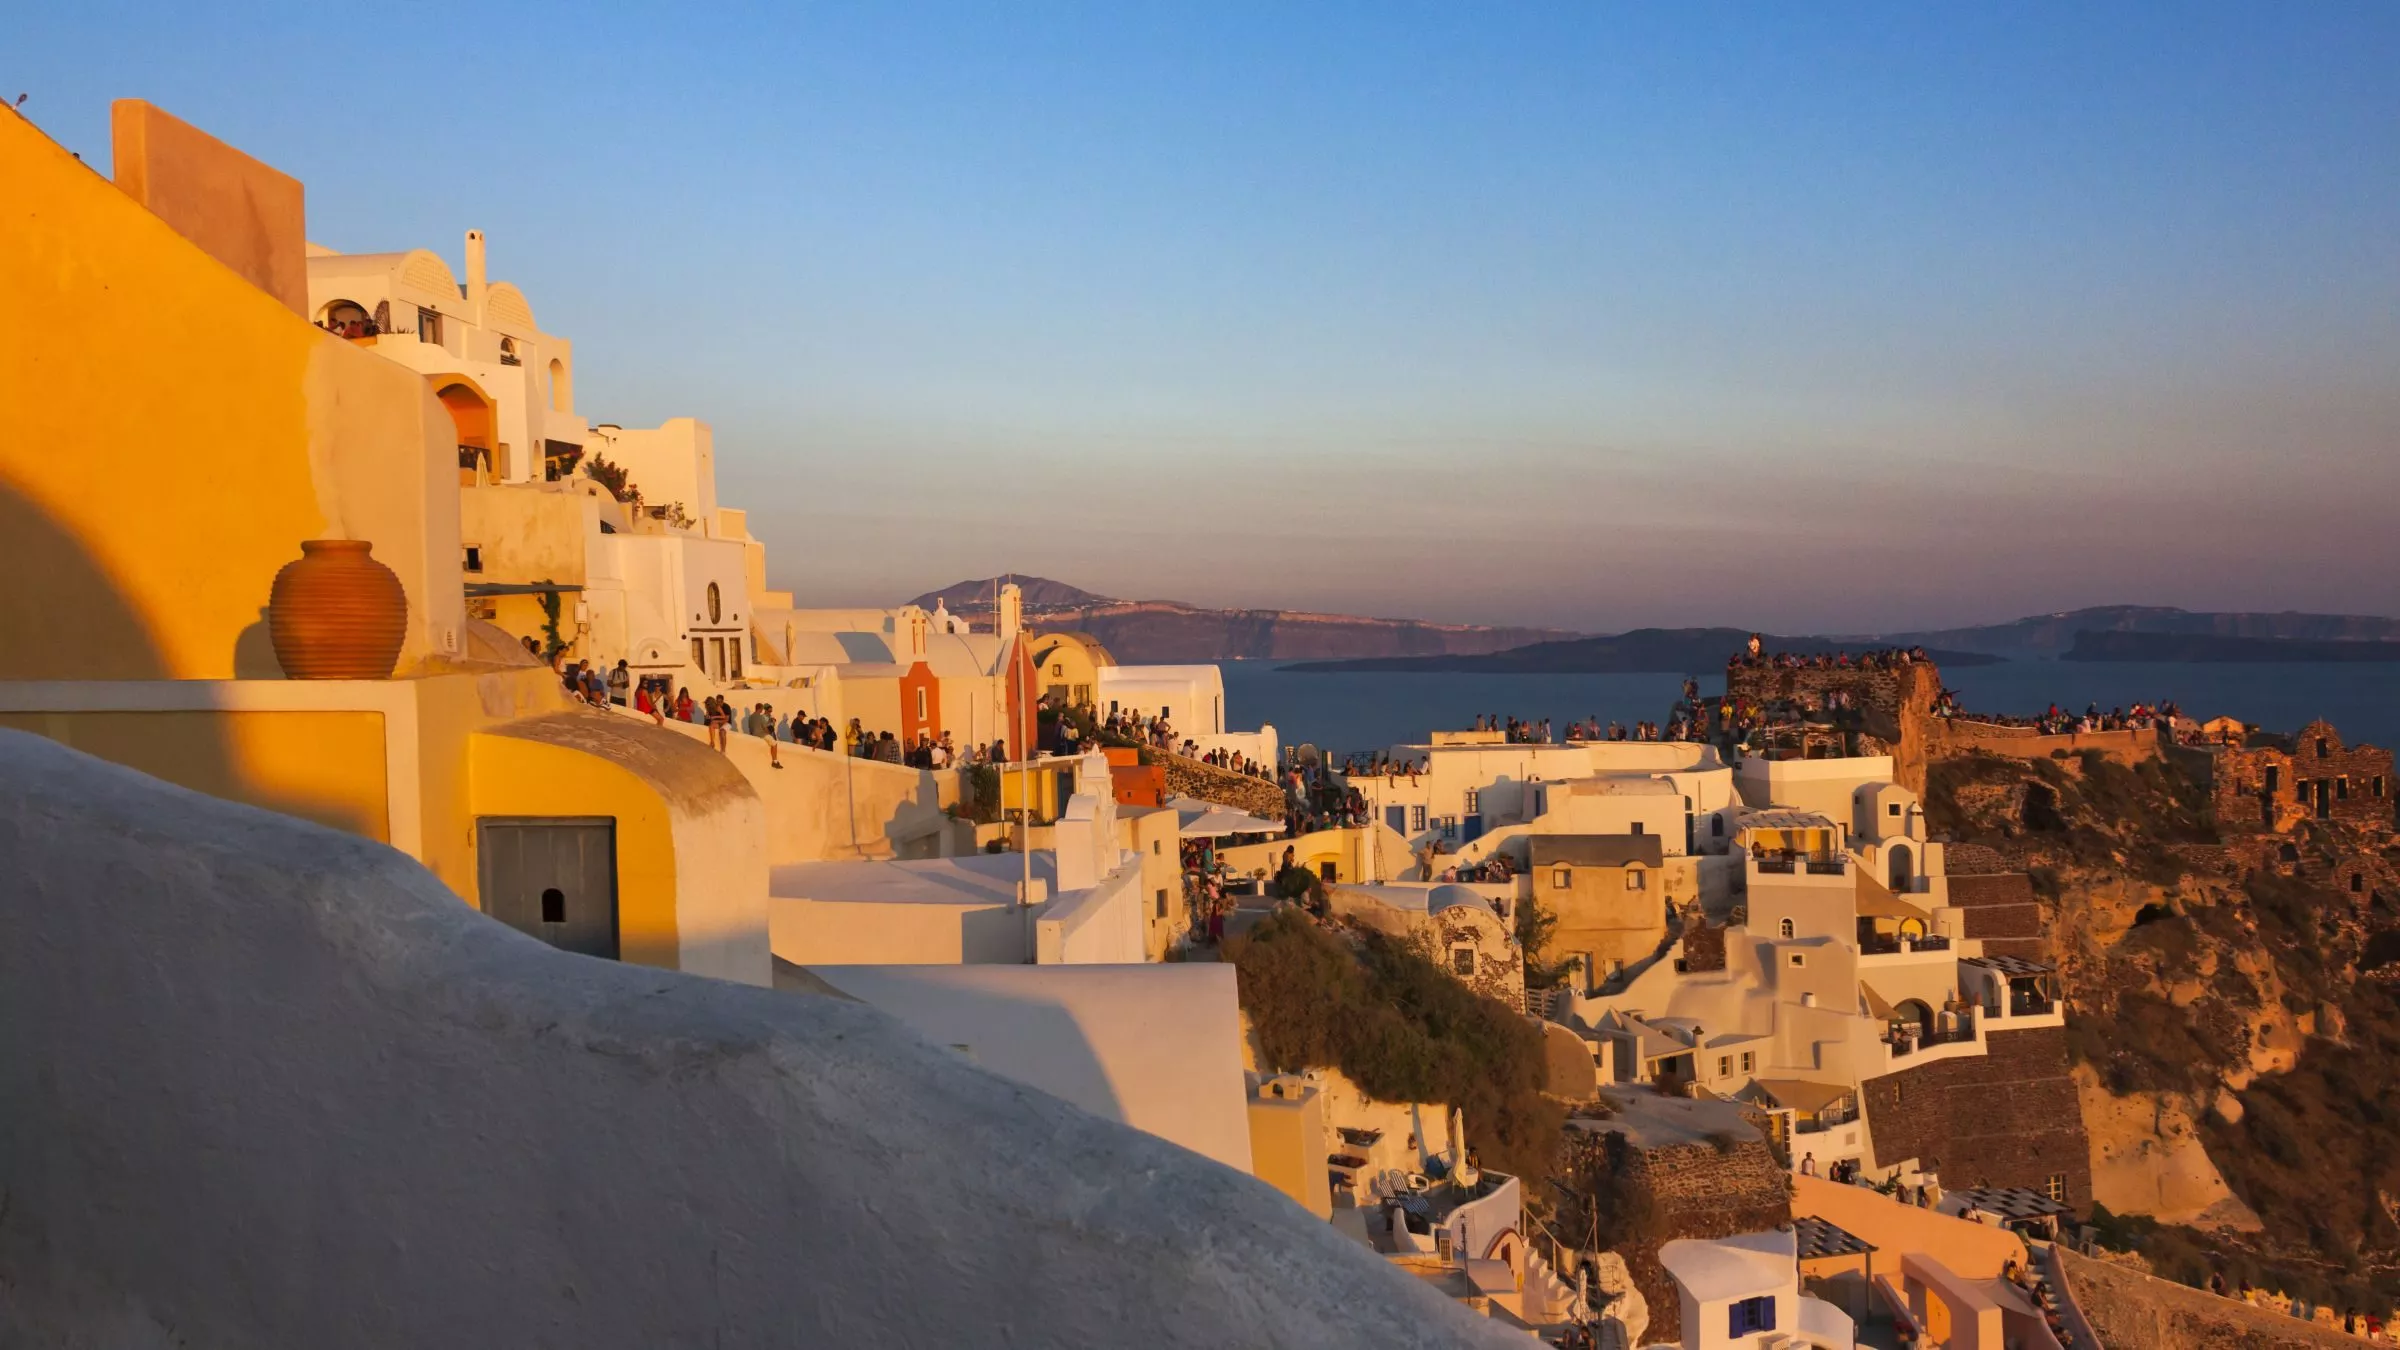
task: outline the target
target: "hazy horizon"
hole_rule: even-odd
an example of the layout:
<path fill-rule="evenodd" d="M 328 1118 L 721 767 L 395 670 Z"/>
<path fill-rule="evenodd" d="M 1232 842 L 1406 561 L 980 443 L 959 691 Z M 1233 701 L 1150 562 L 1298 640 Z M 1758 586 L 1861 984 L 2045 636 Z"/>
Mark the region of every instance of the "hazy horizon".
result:
<path fill-rule="evenodd" d="M 574 8 L 251 9 L 242 20 L 162 5 L 33 6 L 0 19 L 7 98 L 95 167 L 106 167 L 108 100 L 144 97 L 305 181 L 312 239 L 345 252 L 428 246 L 456 263 L 466 228 L 488 232 L 493 273 L 522 287 L 544 329 L 576 342 L 580 412 L 629 425 L 692 414 L 716 427 L 721 494 L 770 545 L 770 578 L 812 604 L 890 603 L 970 577 L 1021 571 L 1124 597 L 1610 632 L 1658 624 L 1844 633 L 1949 627 L 2106 604 L 2400 614 L 2400 115 L 2400 6 L 2360 5 L 1749 10 L 1737 15 L 1579 7 L 816 8 L 650 15 Z"/>

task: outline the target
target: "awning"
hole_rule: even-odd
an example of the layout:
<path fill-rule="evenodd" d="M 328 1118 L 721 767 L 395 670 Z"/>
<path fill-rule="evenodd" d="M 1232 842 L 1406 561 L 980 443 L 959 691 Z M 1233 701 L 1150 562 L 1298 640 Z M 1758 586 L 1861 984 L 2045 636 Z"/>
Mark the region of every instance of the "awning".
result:
<path fill-rule="evenodd" d="M 582 584 L 541 582 L 524 584 L 506 583 L 469 583 L 464 586 L 464 595 L 471 597 L 482 597 L 508 595 L 529 595 L 582 592 L 585 588 Z"/>
<path fill-rule="evenodd" d="M 1848 1085 L 1794 1080 L 1756 1079 L 1756 1087 L 1777 1105 L 1803 1114 L 1814 1115 L 1833 1103 L 1851 1095 L 1856 1090 Z"/>
<path fill-rule="evenodd" d="M 1913 919 L 1930 925 L 1931 916 L 1929 911 L 1904 899 L 1862 872 L 1858 877 L 1856 910 L 1859 917 L 1888 918 L 1900 920 Z"/>
<path fill-rule="evenodd" d="M 1870 1017 L 1886 1021 L 1892 1020 L 1896 1015 L 1891 1004 L 1883 998 L 1869 985 L 1862 981 L 1859 986 Z"/>

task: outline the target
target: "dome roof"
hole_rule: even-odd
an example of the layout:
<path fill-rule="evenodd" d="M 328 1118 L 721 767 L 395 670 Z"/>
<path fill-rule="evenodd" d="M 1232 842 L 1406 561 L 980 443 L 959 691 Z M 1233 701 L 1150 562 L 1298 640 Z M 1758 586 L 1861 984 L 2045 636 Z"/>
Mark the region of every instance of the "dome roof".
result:
<path fill-rule="evenodd" d="M 1436 887 L 1428 893 L 1427 909 L 1429 914 L 1436 914 L 1454 906 L 1469 905 L 1478 907 L 1497 920 L 1497 913 L 1486 898 L 1469 887 L 1457 884 L 1447 884 Z"/>

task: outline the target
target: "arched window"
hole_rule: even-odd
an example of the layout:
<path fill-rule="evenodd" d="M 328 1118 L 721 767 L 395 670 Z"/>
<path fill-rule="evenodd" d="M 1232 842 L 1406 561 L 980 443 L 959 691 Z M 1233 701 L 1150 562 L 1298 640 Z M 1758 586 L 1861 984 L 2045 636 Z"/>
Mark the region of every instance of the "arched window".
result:
<path fill-rule="evenodd" d="M 517 366 L 521 364 L 515 339 L 504 336 L 499 340 L 500 363 L 507 366 Z"/>
<path fill-rule="evenodd" d="M 710 581 L 706 589 L 706 610 L 709 623 L 713 626 L 721 622 L 721 596 L 718 584 Z"/>
<path fill-rule="evenodd" d="M 547 365 L 549 403 L 552 409 L 564 413 L 568 408 L 568 386 L 566 368 L 561 360 L 554 358 Z"/>
<path fill-rule="evenodd" d="M 1796 937 L 1795 921 L 1787 916 L 1778 923 L 1779 937 L 1789 939 Z"/>

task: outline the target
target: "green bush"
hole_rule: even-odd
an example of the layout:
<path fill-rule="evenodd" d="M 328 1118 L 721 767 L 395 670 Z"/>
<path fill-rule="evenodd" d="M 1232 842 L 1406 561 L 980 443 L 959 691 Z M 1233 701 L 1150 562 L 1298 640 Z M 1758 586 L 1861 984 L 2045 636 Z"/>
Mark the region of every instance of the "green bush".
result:
<path fill-rule="evenodd" d="M 1252 1022 L 1265 1066 L 1280 1073 L 1325 1066 L 1336 1067 L 1379 1101 L 1440 1103 L 1464 1111 L 1469 1135 L 1490 1167 L 1533 1180 L 1549 1175 L 1564 1118 L 1563 1108 L 1543 1095 L 1546 1069 L 1541 1032 L 1508 1006 L 1476 994 L 1406 944 L 1372 933 L 1360 934 L 1358 948 L 1296 911 L 1285 908 L 1224 946 L 1224 956 L 1236 966 L 1241 1004 Z"/>

